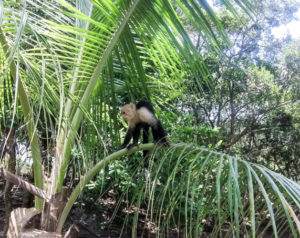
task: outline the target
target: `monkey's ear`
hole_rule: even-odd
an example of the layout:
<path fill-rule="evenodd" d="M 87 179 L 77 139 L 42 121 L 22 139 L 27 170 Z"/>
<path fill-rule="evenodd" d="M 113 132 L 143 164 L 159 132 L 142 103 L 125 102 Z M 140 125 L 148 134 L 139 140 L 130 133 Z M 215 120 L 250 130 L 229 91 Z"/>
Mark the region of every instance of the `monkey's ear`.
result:
<path fill-rule="evenodd" d="M 130 102 L 130 107 L 133 111 L 135 108 L 135 104 L 131 103 Z"/>

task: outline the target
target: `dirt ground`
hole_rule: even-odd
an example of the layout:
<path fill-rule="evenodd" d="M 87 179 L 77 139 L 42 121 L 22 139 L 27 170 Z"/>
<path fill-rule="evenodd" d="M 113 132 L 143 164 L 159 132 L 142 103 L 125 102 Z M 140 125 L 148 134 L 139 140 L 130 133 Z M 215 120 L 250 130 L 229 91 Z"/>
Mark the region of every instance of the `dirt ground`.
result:
<path fill-rule="evenodd" d="M 115 210 L 116 202 L 112 197 L 108 196 L 106 198 L 102 198 L 96 206 L 94 200 L 91 207 L 87 201 L 82 201 L 73 207 L 69 215 L 65 225 L 66 229 L 72 224 L 76 224 L 80 231 L 78 238 L 131 238 L 131 228 L 123 224 L 123 218 L 127 215 L 124 213 L 131 213 L 130 211 L 122 212 L 119 214 L 115 214 Z M 146 212 L 141 209 L 140 212 L 137 230 L 137 238 L 155 238 L 155 231 L 157 228 L 146 221 Z M 4 238 L 6 237 L 3 232 L 5 215 L 5 209 L 3 199 L 3 189 L 6 182 L 0 177 L 0 238 Z M 24 190 L 14 187 L 12 193 L 12 202 L 13 208 L 22 207 L 24 203 L 23 201 L 24 197 Z M 175 230 L 170 230 L 168 234 L 168 238 L 182 238 L 184 235 Z M 206 238 L 210 237 L 211 228 L 208 224 L 204 224 L 204 232 L 200 238 Z M 264 238 L 270 238 L 274 236 L 266 234 L 265 233 Z M 286 237 L 292 237 L 288 233 Z M 96 214 L 95 210 L 98 210 L 98 215 Z M 116 217 L 112 221 L 112 216 Z M 102 212 L 99 213 L 100 207 Z M 31 205 L 33 207 L 33 200 Z M 81 204 L 87 204 L 85 206 Z"/>
<path fill-rule="evenodd" d="M 80 230 L 79 234 L 79 238 L 127 238 L 131 237 L 131 228 L 127 228 L 128 232 L 122 223 L 117 223 L 118 219 L 114 219 L 111 223 L 110 218 L 114 212 L 114 205 L 113 201 L 109 198 L 101 200 L 101 206 L 105 207 L 105 212 L 102 214 L 97 216 L 81 206 L 74 207 L 71 211 L 65 226 L 67 228 L 72 224 L 76 224 Z M 6 182 L 0 178 L 0 238 L 4 238 L 6 237 L 3 232 L 5 215 L 5 209 L 3 199 L 3 189 Z M 153 231 L 153 227 L 149 227 L 143 219 L 142 214 L 138 225 L 137 237 L 141 237 L 154 238 L 156 237 Z M 13 208 L 22 207 L 23 203 L 24 191 L 21 189 L 14 187 L 12 193 L 12 202 Z M 175 231 L 171 231 L 169 237 L 182 237 Z"/>
<path fill-rule="evenodd" d="M 113 236 L 113 234 L 104 234 L 105 236 L 100 235 L 102 232 L 98 232 L 91 227 L 89 227 L 88 223 L 92 223 L 95 218 L 93 220 L 93 216 L 88 216 L 87 214 L 83 214 L 83 213 L 79 214 L 77 213 L 78 215 L 77 220 L 74 216 L 75 213 L 76 215 L 76 211 L 72 211 L 72 215 L 71 218 L 78 226 L 80 230 L 79 238 L 80 237 L 81 238 L 88 237 L 86 238 L 109 237 L 116 237 L 118 236 Z M 3 188 L 1 182 L 0 184 L 1 188 L 0 189 L 0 238 L 4 238 L 6 237 L 3 232 L 5 215 L 5 209 L 2 197 Z M 23 191 L 19 189 L 14 188 L 12 193 L 13 199 L 12 198 L 14 208 L 21 207 L 23 204 Z M 84 222 L 80 220 L 84 219 L 88 222 Z M 69 219 L 68 223 L 72 222 Z M 93 222 L 96 224 L 96 221 Z"/>

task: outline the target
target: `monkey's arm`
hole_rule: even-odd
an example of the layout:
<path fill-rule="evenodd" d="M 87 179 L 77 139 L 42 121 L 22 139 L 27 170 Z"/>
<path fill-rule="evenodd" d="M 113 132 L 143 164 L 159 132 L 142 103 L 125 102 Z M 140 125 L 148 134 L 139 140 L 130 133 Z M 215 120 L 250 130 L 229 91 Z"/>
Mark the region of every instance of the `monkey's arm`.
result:
<path fill-rule="evenodd" d="M 133 134 L 133 143 L 127 146 L 128 151 L 129 150 L 133 147 L 138 145 L 138 140 L 139 138 L 142 125 L 143 124 L 139 124 L 139 122 L 132 131 L 134 132 L 132 132 Z"/>
<path fill-rule="evenodd" d="M 120 148 L 121 149 L 125 148 L 129 143 L 133 135 L 133 130 L 130 128 L 128 128 L 124 141 Z"/>

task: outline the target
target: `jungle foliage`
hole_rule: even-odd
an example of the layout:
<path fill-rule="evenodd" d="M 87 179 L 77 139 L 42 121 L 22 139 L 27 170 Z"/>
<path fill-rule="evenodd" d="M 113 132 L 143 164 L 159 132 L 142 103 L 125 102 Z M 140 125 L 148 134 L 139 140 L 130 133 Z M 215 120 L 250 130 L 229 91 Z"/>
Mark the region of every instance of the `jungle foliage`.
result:
<path fill-rule="evenodd" d="M 165 0 L 101 0 L 86 1 L 68 0 L 12 1 L 0 0 L 0 97 L 1 151 L 6 147 L 7 131 L 14 131 L 16 149 L 23 145 L 30 151 L 26 154 L 33 163 L 34 184 L 51 198 L 66 185 L 72 192 L 64 210 L 57 217 L 56 231 L 61 232 L 67 216 L 81 209 L 94 213 L 98 219 L 99 230 L 108 228 L 112 223 L 119 225 L 121 234 L 129 234 L 134 237 L 152 234 L 164 237 L 206 237 L 261 237 L 269 235 L 273 237 L 297 237 L 300 233 L 300 188 L 299 183 L 300 128 L 299 120 L 300 44 L 290 36 L 278 39 L 272 35 L 272 28 L 290 21 L 299 6 L 295 1 L 268 1 L 228 0 L 216 1 L 214 9 L 207 1 Z M 124 137 L 126 124 L 119 115 L 119 106 L 129 102 L 137 102 L 140 98 L 151 100 L 169 136 L 170 148 L 157 148 L 153 144 L 141 145 L 130 153 L 126 150 L 116 151 Z M 41 199 L 35 198 L 35 207 L 45 213 L 45 206 Z M 151 157 L 144 160 L 141 149 L 152 149 Z M 18 167 L 26 166 L 19 152 Z M 6 167 L 4 159 L 0 164 Z"/>

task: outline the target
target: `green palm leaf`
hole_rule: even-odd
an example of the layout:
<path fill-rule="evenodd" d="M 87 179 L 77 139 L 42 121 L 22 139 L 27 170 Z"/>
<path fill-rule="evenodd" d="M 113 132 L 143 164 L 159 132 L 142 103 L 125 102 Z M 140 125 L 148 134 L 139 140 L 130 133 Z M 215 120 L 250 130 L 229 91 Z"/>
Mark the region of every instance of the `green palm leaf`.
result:
<path fill-rule="evenodd" d="M 162 154 L 159 150 L 155 150 L 149 166 L 149 172 L 146 177 L 144 168 L 139 168 L 132 176 L 132 181 L 139 181 L 134 189 L 138 193 L 130 195 L 129 203 L 138 210 L 142 203 L 146 203 L 148 210 L 144 220 L 153 224 L 157 229 L 157 235 L 164 235 L 171 229 L 177 229 L 188 237 L 197 237 L 203 233 L 203 222 L 209 222 L 212 230 L 211 237 L 242 237 L 246 236 L 259 237 L 271 232 L 268 228 L 272 227 L 272 237 L 284 237 L 284 234 L 290 234 L 296 237 L 300 232 L 300 221 L 296 214 L 299 212 L 300 206 L 299 200 L 300 186 L 292 181 L 262 166 L 250 163 L 244 160 L 220 153 L 201 148 L 183 144 L 177 144 L 172 146 Z M 66 206 L 60 221 L 58 231 L 61 231 L 64 222 L 73 204 L 87 183 L 109 163 L 121 158 L 128 151 L 124 149 L 110 155 L 102 160 L 84 176 L 72 194 Z M 154 149 L 153 144 L 146 144 L 134 148 L 132 152 L 144 149 Z M 138 211 L 134 216 L 135 223 L 138 221 Z M 136 224 L 131 227 L 136 228 Z"/>

